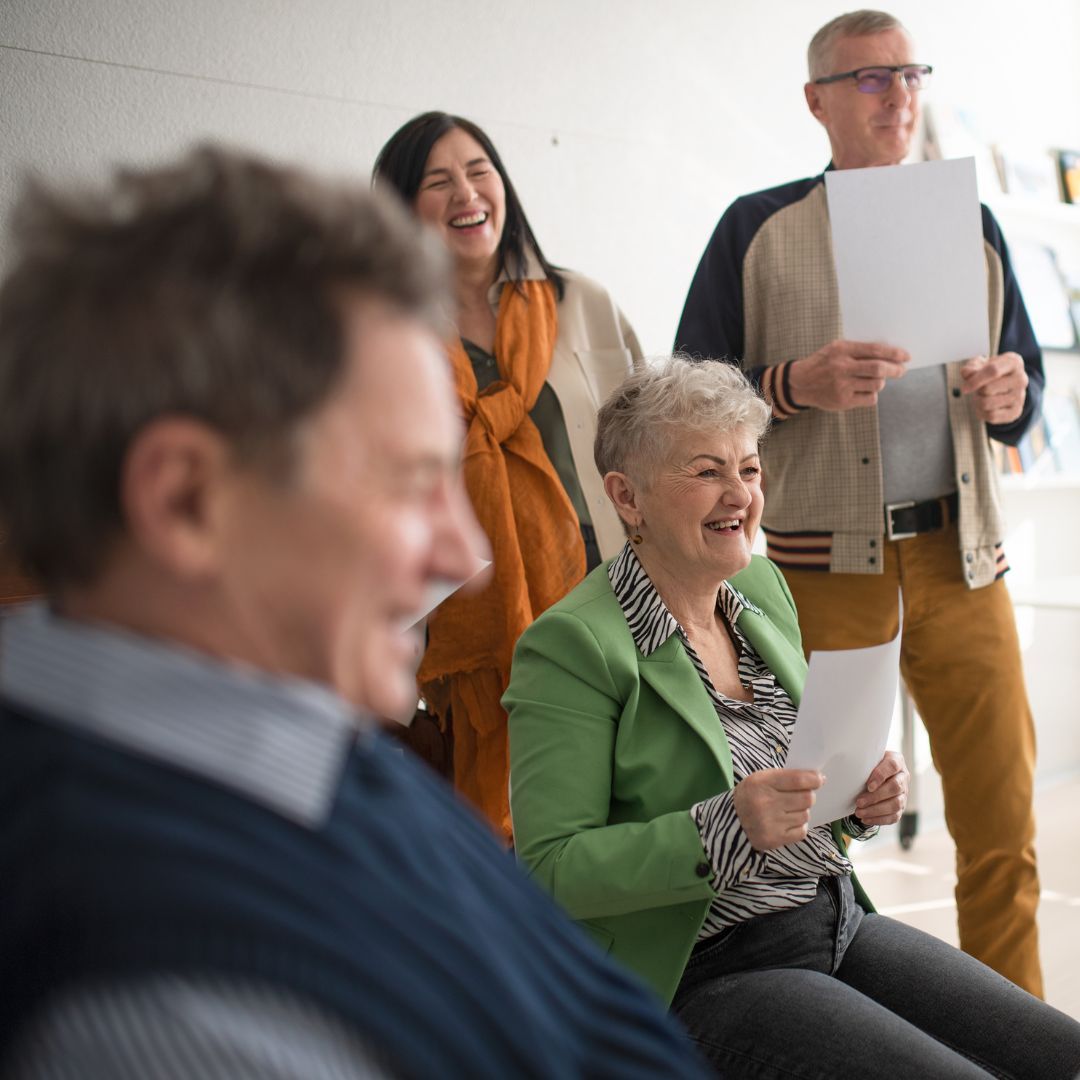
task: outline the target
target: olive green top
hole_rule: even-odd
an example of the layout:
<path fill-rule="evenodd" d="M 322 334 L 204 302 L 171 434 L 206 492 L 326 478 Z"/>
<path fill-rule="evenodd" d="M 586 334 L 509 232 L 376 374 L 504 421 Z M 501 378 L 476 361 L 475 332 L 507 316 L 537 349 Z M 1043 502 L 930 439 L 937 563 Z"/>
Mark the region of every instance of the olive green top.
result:
<path fill-rule="evenodd" d="M 591 526 L 592 522 L 574 463 L 562 408 L 550 384 L 545 382 L 530 415 L 540 434 L 544 448 L 583 526 Z M 471 362 L 480 393 L 500 377 L 496 357 L 475 343 L 463 338 L 462 344 Z"/>

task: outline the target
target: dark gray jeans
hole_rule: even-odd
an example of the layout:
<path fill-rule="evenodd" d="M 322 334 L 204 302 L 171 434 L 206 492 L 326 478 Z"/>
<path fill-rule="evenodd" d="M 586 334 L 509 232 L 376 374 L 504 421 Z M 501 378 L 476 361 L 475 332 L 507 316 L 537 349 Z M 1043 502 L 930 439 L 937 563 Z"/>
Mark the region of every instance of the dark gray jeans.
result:
<path fill-rule="evenodd" d="M 981 963 L 936 938 L 881 915 L 865 915 L 855 902 L 849 878 L 824 878 L 813 901 L 798 908 L 752 919 L 695 948 L 672 1005 L 701 1051 L 723 1077 L 763 1079 L 782 1078 L 929 1080 L 994 1077 L 1039 1080 L 1074 1080 L 1080 1070 L 1080 1024 L 1022 990 Z"/>

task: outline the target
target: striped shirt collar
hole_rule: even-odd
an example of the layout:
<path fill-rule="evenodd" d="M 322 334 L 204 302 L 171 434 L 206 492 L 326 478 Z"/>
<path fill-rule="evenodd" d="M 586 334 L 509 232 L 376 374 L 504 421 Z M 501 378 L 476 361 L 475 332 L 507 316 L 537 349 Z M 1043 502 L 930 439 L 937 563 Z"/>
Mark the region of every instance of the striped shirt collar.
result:
<path fill-rule="evenodd" d="M 115 627 L 74 621 L 52 613 L 42 601 L 4 619 L 0 658 L 0 684 L 7 699 L 41 713 L 54 722 L 226 786 L 311 829 L 320 826 L 329 814 L 346 758 L 362 721 L 345 701 L 320 684 L 274 676 L 249 667 L 227 664 L 174 643 L 165 643 Z"/>
<path fill-rule="evenodd" d="M 637 556 L 631 543 L 627 542 L 621 552 L 609 565 L 608 573 L 612 588 L 623 612 L 636 645 L 643 656 L 648 657 L 676 633 L 685 641 L 686 633 L 668 609 Z M 728 582 L 723 581 L 717 593 L 717 606 L 730 626 L 734 626 L 745 609 L 762 615 L 760 610 Z"/>

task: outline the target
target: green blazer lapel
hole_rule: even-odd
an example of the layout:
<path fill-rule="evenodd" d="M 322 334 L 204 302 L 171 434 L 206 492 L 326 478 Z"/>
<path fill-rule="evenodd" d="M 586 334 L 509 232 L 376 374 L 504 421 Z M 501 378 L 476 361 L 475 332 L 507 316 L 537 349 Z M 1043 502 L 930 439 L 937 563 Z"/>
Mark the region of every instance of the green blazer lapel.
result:
<path fill-rule="evenodd" d="M 670 708 L 702 738 L 713 754 L 729 788 L 734 784 L 730 750 L 720 722 L 708 693 L 677 635 L 673 635 L 647 658 L 638 653 L 641 677 L 667 704 Z"/>
<path fill-rule="evenodd" d="M 807 671 L 807 664 L 802 652 L 792 644 L 765 615 L 748 607 L 744 607 L 738 619 L 739 627 L 789 696 L 795 705 L 799 705 Z"/>

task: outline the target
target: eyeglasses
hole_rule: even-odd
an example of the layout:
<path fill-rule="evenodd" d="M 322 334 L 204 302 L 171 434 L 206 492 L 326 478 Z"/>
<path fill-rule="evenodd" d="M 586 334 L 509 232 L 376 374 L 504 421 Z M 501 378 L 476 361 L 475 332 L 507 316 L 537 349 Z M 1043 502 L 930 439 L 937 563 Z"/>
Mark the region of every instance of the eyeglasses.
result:
<path fill-rule="evenodd" d="M 819 78 L 813 80 L 814 84 L 821 85 L 839 82 L 850 78 L 854 80 L 856 89 L 861 93 L 876 94 L 884 92 L 891 86 L 893 73 L 897 73 L 908 90 L 918 91 L 926 88 L 933 70 L 932 66 L 921 64 L 865 67 L 851 71 Z"/>

